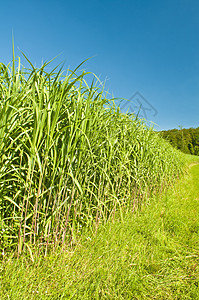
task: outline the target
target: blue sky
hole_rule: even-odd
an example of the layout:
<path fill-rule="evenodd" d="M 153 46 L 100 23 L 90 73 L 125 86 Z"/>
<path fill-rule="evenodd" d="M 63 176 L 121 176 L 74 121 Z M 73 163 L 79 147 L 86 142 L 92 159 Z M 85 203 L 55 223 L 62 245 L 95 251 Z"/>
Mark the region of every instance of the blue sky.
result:
<path fill-rule="evenodd" d="M 19 49 L 25 53 L 34 65 L 41 66 L 42 60 L 47 61 L 60 54 L 53 64 L 65 63 L 65 70 L 69 67 L 73 69 L 87 58 L 94 57 L 85 63 L 83 68 L 96 74 L 102 81 L 106 80 L 106 88 L 110 93 L 110 97 L 123 98 L 132 100 L 122 102 L 124 112 L 129 106 L 129 111 L 138 110 L 140 105 L 140 116 L 144 116 L 149 120 L 159 125 L 154 127 L 159 130 L 176 128 L 180 125 L 186 128 L 199 126 L 199 0 L 169 0 L 165 1 L 151 0 L 125 0 L 121 1 L 103 0 L 65 1 L 61 0 L 19 1 L 5 1 L 1 3 L 0 34 L 0 61 L 6 64 L 12 60 L 12 30 L 15 38 L 15 54 L 21 56 Z"/>

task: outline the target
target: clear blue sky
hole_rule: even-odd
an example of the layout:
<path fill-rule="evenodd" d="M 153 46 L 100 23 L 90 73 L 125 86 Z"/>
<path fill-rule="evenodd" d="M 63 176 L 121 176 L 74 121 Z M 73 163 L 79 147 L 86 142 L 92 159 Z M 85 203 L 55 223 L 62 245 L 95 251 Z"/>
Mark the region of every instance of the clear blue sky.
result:
<path fill-rule="evenodd" d="M 5 1 L 1 2 L 0 35 L 0 61 L 6 64 L 12 59 L 12 30 L 14 34 L 16 55 L 21 55 L 18 49 L 22 50 L 29 58 L 34 65 L 40 66 L 42 62 L 48 60 L 60 54 L 55 63 L 65 62 L 65 68 L 74 68 L 85 59 L 95 56 L 85 64 L 84 68 L 98 75 L 102 81 L 106 79 L 106 87 L 114 97 L 129 99 L 138 91 L 142 106 L 148 107 L 147 119 L 159 125 L 158 130 L 176 128 L 180 125 L 186 128 L 199 126 L 199 0 L 168 0 L 164 1 L 156 0 L 95 0 L 73 1 L 61 0 L 19 1 Z M 131 108 L 135 107 L 136 101 L 135 96 Z"/>

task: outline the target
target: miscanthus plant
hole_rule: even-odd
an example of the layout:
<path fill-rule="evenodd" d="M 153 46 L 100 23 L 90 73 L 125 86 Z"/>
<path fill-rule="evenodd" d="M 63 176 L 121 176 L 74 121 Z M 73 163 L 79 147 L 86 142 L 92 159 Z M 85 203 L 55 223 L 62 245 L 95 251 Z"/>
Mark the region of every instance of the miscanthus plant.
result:
<path fill-rule="evenodd" d="M 115 213 L 120 212 L 121 216 L 124 210 L 133 210 L 143 202 L 146 195 L 162 188 L 181 172 L 183 164 L 183 160 L 180 154 L 164 141 L 141 121 L 132 115 L 120 113 L 119 108 L 115 106 L 113 99 L 109 100 L 96 76 L 89 86 L 85 80 L 86 72 L 78 73 L 78 68 L 64 76 L 61 71 L 56 69 L 49 73 L 46 70 L 47 63 L 37 70 L 30 62 L 30 69 L 23 69 L 20 63 L 20 58 L 14 58 L 12 63 L 8 65 L 0 64 L 0 214 L 0 236 L 2 249 L 17 248 L 19 254 L 26 248 L 30 249 L 30 245 L 39 244 L 47 248 L 53 244 L 64 246 L 68 239 L 73 239 L 82 228 L 88 227 L 93 230 L 99 223 L 114 217 Z"/>

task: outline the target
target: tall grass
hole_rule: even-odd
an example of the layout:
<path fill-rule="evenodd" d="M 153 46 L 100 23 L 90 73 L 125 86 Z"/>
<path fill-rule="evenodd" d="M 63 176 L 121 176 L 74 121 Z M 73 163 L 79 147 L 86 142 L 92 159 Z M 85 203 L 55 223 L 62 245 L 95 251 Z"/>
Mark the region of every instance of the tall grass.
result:
<path fill-rule="evenodd" d="M 47 250 L 49 246 L 58 244 L 64 246 L 68 239 L 73 240 L 83 227 L 87 227 L 93 230 L 102 222 L 114 216 L 117 211 L 122 215 L 123 210 L 133 210 L 142 203 L 147 194 L 157 191 L 173 180 L 181 172 L 183 165 L 183 156 L 157 135 L 141 120 L 136 119 L 134 115 L 123 114 L 115 104 L 113 99 L 108 99 L 99 81 L 95 76 L 90 86 L 85 80 L 87 73 L 78 73 L 78 68 L 64 76 L 61 69 L 54 69 L 51 73 L 46 72 L 47 62 L 40 68 L 35 68 L 30 62 L 30 69 L 23 69 L 20 62 L 20 58 L 14 58 L 12 63 L 7 66 L 2 63 L 0 65 L 0 205 L 1 212 L 0 227 L 1 249 L 18 248 L 18 255 L 22 252 L 24 248 L 30 249 L 30 245 L 38 244 Z"/>

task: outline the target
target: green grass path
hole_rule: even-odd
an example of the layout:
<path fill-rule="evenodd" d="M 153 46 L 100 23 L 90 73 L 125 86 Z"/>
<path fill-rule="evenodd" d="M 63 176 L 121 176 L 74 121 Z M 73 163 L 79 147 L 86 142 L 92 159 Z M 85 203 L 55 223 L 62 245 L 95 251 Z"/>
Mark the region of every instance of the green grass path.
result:
<path fill-rule="evenodd" d="M 156 199 L 152 199 L 143 207 L 141 212 L 131 213 L 124 217 L 124 221 L 111 223 L 99 228 L 97 235 L 93 237 L 85 233 L 82 238 L 81 244 L 74 249 L 69 249 L 63 254 L 55 253 L 45 258 L 37 258 L 33 264 L 28 257 L 21 260 L 5 258 L 1 266 L 0 299 L 134 299 L 199 299 L 199 164 L 191 166 L 187 175 L 180 179 L 177 184 L 163 196 Z"/>

